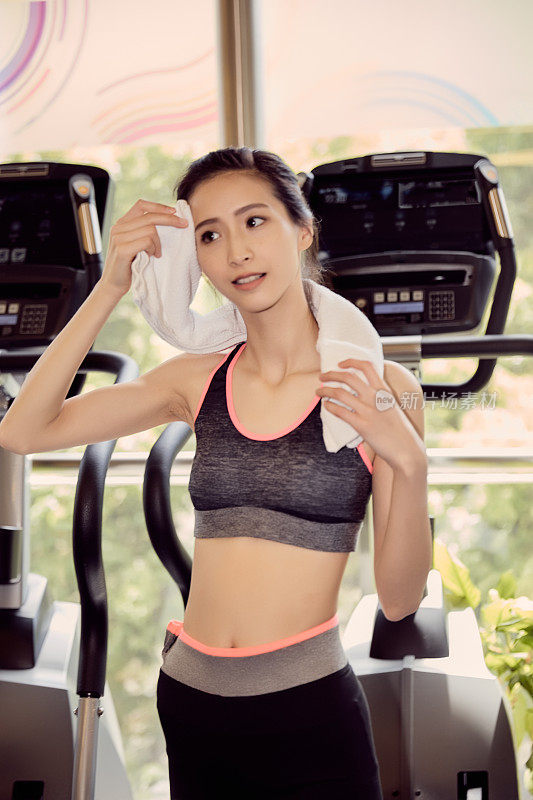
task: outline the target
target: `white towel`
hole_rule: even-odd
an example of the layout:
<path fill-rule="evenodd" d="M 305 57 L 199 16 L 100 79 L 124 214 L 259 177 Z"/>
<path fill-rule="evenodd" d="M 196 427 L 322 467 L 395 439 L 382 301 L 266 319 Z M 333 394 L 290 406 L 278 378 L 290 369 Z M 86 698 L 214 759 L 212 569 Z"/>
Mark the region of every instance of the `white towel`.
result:
<path fill-rule="evenodd" d="M 228 300 L 220 307 L 202 316 L 190 308 L 199 284 L 201 272 L 197 256 L 193 219 L 189 205 L 184 199 L 175 204 L 177 215 L 189 221 L 188 227 L 156 226 L 161 245 L 161 258 L 150 257 L 144 250 L 138 253 L 132 263 L 132 291 L 133 299 L 152 328 L 166 341 L 183 351 L 193 353 L 210 353 L 225 350 L 247 339 L 246 325 L 236 305 Z M 304 278 L 311 288 L 311 309 L 319 328 L 316 348 L 320 356 L 321 372 L 344 371 L 337 364 L 347 358 L 367 360 L 373 364 L 379 377 L 383 378 L 384 368 L 383 350 L 379 334 L 362 311 L 346 299 L 314 281 Z M 336 452 L 343 447 L 354 448 L 364 439 L 353 426 L 328 410 L 322 402 L 321 415 L 324 442 L 328 452 Z M 324 386 L 340 386 L 357 395 L 347 383 L 335 381 L 325 381 Z M 351 367 L 347 369 L 367 381 L 362 370 Z M 337 400 L 330 398 L 342 406 L 349 407 Z"/>

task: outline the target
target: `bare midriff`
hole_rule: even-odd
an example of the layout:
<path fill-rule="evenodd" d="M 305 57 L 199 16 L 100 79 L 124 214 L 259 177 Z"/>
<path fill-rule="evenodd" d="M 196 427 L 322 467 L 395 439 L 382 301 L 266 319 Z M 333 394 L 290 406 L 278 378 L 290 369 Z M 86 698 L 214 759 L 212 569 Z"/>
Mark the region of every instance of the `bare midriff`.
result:
<path fill-rule="evenodd" d="M 203 539 L 195 538 L 190 594 L 183 618 L 183 629 L 196 640 L 214 647 L 246 647 L 282 639 L 325 622 L 336 613 L 339 591 L 349 553 L 319 551 L 269 540 L 240 536 Z M 238 363 L 232 373 L 232 390 L 234 411 L 243 429 L 261 436 L 270 436 L 291 426 L 309 406 L 320 383 L 320 367 L 318 363 L 314 372 L 291 376 L 274 389 L 246 371 L 244 364 Z M 194 427 L 194 420 L 207 379 L 223 356 L 216 353 L 203 355 L 187 398 L 190 427 Z M 373 449 L 365 442 L 363 447 L 372 463 L 374 458 Z"/>

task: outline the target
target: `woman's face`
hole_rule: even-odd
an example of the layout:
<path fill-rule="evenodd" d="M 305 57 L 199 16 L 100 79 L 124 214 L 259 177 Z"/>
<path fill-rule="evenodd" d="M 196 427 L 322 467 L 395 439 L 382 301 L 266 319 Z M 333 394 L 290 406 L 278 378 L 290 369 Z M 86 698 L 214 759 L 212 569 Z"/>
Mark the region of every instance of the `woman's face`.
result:
<path fill-rule="evenodd" d="M 197 252 L 200 268 L 219 291 L 237 305 L 254 303 L 253 297 L 263 297 L 274 289 L 283 289 L 300 274 L 300 252 L 310 246 L 313 236 L 312 227 L 295 225 L 288 215 L 284 205 L 273 194 L 267 181 L 249 173 L 235 171 L 218 175 L 204 181 L 194 190 L 188 201 L 194 222 Z M 265 278 L 253 291 L 242 291 L 231 282 L 247 273 L 267 273 Z"/>

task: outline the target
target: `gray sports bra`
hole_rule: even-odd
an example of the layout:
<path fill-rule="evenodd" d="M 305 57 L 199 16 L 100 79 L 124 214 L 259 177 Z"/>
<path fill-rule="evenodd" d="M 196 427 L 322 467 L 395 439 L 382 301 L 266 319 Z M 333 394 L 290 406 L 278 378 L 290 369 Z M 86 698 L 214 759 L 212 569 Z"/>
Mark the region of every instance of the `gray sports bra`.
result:
<path fill-rule="evenodd" d="M 311 404 L 294 424 L 272 436 L 259 436 L 246 430 L 236 416 L 232 397 L 232 376 L 234 365 L 247 342 L 243 342 L 226 354 L 208 377 L 195 416 L 196 449 L 190 474 L 189 491 L 195 511 L 194 537 L 206 538 L 243 536 L 273 540 L 308 549 L 333 552 L 354 551 L 372 487 L 372 465 L 361 443 L 356 449 L 344 447 L 336 453 L 329 453 L 324 445 L 320 412 L 320 396 L 316 395 Z"/>

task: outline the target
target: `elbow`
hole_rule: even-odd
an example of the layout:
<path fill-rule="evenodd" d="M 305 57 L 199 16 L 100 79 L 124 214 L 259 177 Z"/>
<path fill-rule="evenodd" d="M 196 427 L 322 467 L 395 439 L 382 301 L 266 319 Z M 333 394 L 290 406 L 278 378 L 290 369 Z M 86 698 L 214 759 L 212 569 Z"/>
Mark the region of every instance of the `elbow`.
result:
<path fill-rule="evenodd" d="M 30 451 L 25 448 L 21 447 L 20 442 L 11 442 L 1 435 L 0 431 L 0 448 L 7 450 L 9 452 L 20 455 L 28 455 Z"/>
<path fill-rule="evenodd" d="M 404 594 L 396 598 L 396 603 L 390 601 L 394 599 L 389 596 L 388 602 L 384 600 L 378 587 L 378 597 L 380 606 L 387 620 L 395 622 L 399 621 L 409 616 L 416 614 L 423 600 L 426 595 L 427 579 L 429 575 L 429 569 L 422 587 L 418 595 L 405 596 Z"/>
<path fill-rule="evenodd" d="M 412 614 L 414 614 L 416 610 L 414 611 L 398 611 L 390 609 L 386 610 L 382 608 L 383 612 L 385 616 L 388 621 L 397 622 Z"/>
<path fill-rule="evenodd" d="M 401 620 L 409 616 L 413 615 L 417 612 L 419 608 L 423 598 L 421 597 L 417 604 L 413 607 L 404 607 L 400 609 L 396 608 L 385 608 L 382 604 L 381 606 L 384 614 L 386 618 L 390 621 L 396 622 Z"/>
<path fill-rule="evenodd" d="M 399 612 L 395 610 L 385 607 L 380 603 L 381 608 L 384 615 L 387 620 L 392 622 L 396 622 L 404 618 L 406 615 Z"/>

